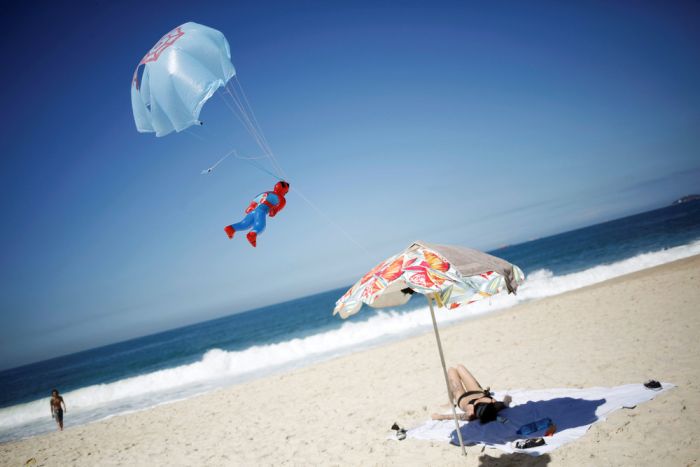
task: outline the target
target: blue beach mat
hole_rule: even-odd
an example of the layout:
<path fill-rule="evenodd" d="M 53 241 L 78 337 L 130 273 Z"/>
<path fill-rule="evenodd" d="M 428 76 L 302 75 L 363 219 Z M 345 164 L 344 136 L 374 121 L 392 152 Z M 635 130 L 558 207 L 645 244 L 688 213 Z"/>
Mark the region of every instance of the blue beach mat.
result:
<path fill-rule="evenodd" d="M 632 408 L 641 403 L 651 400 L 660 393 L 676 386 L 669 383 L 662 383 L 662 388 L 658 390 L 647 389 L 641 384 L 632 384 L 608 388 L 600 387 L 580 389 L 565 388 L 538 390 L 497 391 L 494 398 L 501 400 L 508 393 L 513 399 L 510 407 L 499 412 L 499 420 L 482 425 L 478 421 L 468 422 L 460 422 L 460 429 L 465 445 L 482 444 L 510 453 L 518 452 L 537 455 L 549 452 L 584 435 L 592 424 L 606 419 L 609 414 L 621 408 Z M 407 431 L 407 438 L 443 441 L 459 446 L 459 442 L 453 420 L 434 421 L 432 420 Z M 544 437 L 546 444 L 528 449 L 519 449 L 515 447 L 515 442 L 522 439 L 540 437 L 544 436 L 544 429 L 524 436 L 518 435 L 517 430 L 521 426 L 545 418 L 550 418 L 556 426 L 556 431 L 553 436 Z"/>

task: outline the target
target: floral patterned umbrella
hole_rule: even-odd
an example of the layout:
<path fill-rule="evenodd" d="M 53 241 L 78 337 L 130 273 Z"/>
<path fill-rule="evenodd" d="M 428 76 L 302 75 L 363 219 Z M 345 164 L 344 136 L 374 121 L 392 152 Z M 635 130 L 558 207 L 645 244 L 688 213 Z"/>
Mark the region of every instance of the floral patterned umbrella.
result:
<path fill-rule="evenodd" d="M 400 253 L 385 260 L 366 274 L 337 301 L 334 313 L 346 318 L 358 312 L 364 303 L 376 308 L 401 305 L 407 302 L 414 292 L 434 296 L 439 304 L 453 308 L 489 297 L 506 289 L 513 294 L 524 279 L 524 275 L 520 268 L 501 259 L 479 251 L 457 246 L 435 245 L 417 241 Z"/>
<path fill-rule="evenodd" d="M 486 298 L 506 290 L 510 293 L 515 293 L 518 287 L 524 280 L 524 275 L 521 269 L 504 260 L 482 252 L 458 246 L 429 244 L 421 241 L 416 241 L 403 251 L 382 262 L 366 274 L 343 295 L 336 303 L 334 314 L 338 314 L 344 319 L 360 311 L 363 303 L 378 308 L 405 304 L 415 292 L 425 295 L 428 301 L 447 388 L 449 401 L 452 408 L 462 451 L 466 456 L 453 401 L 451 397 L 445 362 L 433 307 L 433 302 L 450 309 Z"/>

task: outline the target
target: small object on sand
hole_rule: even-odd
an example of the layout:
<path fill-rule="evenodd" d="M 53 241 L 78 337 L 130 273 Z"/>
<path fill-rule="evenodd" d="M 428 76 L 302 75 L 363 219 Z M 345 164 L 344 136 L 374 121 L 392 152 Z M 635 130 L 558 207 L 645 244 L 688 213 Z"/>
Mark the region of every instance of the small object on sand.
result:
<path fill-rule="evenodd" d="M 391 429 L 396 431 L 396 436 L 398 440 L 402 440 L 406 438 L 406 430 L 402 428 L 399 427 L 397 423 L 394 423 L 391 428 Z"/>
<path fill-rule="evenodd" d="M 547 429 L 544 434 L 544 436 L 552 436 L 556 431 L 556 426 L 553 422 Z"/>
<path fill-rule="evenodd" d="M 524 440 L 517 441 L 515 445 L 516 449 L 527 449 L 544 445 L 546 441 L 541 437 L 536 438 L 532 438 Z"/>
<path fill-rule="evenodd" d="M 550 428 L 553 424 L 552 420 L 547 417 L 540 419 L 521 426 L 517 431 L 517 435 L 527 435 L 538 431 L 543 430 Z"/>
<path fill-rule="evenodd" d="M 648 389 L 655 390 L 653 391 L 658 391 L 662 389 L 662 384 L 655 380 L 649 380 L 643 384 Z"/>

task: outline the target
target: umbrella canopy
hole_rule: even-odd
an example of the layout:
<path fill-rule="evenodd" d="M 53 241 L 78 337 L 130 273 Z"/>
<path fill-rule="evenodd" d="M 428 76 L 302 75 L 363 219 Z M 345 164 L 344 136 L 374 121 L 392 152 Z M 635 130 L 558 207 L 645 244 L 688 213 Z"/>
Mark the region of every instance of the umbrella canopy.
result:
<path fill-rule="evenodd" d="M 415 292 L 427 295 L 434 295 L 442 305 L 454 308 L 462 304 L 467 304 L 496 294 L 506 289 L 513 294 L 524 279 L 524 273 L 516 266 L 504 260 L 479 251 L 459 246 L 432 244 L 420 241 L 416 241 L 403 251 L 382 262 L 366 274 L 336 302 L 334 313 L 346 318 L 358 312 L 364 303 L 376 308 L 401 305 L 406 303 Z"/>

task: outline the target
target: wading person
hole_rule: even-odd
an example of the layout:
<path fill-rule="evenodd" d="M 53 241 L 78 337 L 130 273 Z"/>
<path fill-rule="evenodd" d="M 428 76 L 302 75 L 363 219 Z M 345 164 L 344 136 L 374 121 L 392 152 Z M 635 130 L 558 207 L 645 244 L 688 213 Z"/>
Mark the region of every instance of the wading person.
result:
<path fill-rule="evenodd" d="M 58 426 L 59 430 L 63 431 L 63 415 L 67 411 L 65 403 L 63 399 L 59 394 L 58 389 L 53 389 L 51 393 L 50 405 L 52 417 L 56 422 Z"/>

